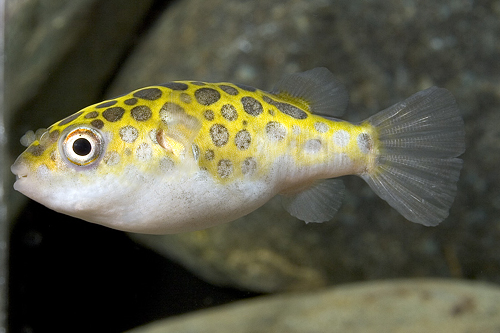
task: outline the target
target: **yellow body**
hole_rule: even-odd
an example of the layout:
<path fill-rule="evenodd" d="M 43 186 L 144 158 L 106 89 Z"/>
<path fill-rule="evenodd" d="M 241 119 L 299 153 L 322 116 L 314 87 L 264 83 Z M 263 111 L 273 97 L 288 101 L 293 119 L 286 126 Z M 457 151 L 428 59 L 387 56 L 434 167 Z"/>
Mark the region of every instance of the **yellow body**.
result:
<path fill-rule="evenodd" d="M 325 178 L 346 174 L 361 173 L 373 165 L 374 131 L 368 122 L 358 125 L 343 121 L 336 121 L 312 114 L 306 101 L 288 96 L 275 96 L 257 89 L 244 90 L 231 83 L 209 83 L 181 81 L 172 82 L 172 86 L 186 87 L 186 90 L 174 90 L 161 86 L 152 86 L 137 90 L 126 95 L 90 106 L 64 120 L 49 127 L 43 138 L 34 142 L 28 151 L 33 153 L 23 156 L 30 161 L 30 166 L 35 170 L 41 162 L 50 170 L 57 170 L 61 165 L 57 144 L 49 146 L 39 142 L 51 138 L 58 138 L 60 133 L 73 124 L 84 124 L 112 134 L 113 139 L 108 142 L 99 173 L 122 173 L 121 168 L 131 164 L 137 165 L 146 172 L 151 169 L 153 164 L 168 158 L 175 164 L 180 164 L 184 154 L 193 154 L 199 168 L 205 169 L 221 182 L 226 183 L 242 177 L 247 173 L 266 174 L 277 158 L 286 155 L 292 158 L 298 168 L 332 163 L 332 156 L 337 155 L 348 159 L 346 172 L 329 169 L 325 173 Z M 294 117 L 280 111 L 278 107 L 264 101 L 264 97 L 295 107 L 304 113 Z M 212 103 L 214 99 L 200 103 L 195 96 L 200 89 L 215 91 L 221 96 Z M 252 115 L 245 111 L 242 98 L 250 98 L 259 103 L 263 111 L 257 111 Z M 178 111 L 177 120 L 161 119 L 161 109 Z M 134 93 L 147 95 L 148 90 L 156 98 L 152 100 L 134 97 Z M 134 116 L 133 109 L 151 114 L 149 118 Z M 115 113 L 124 113 L 115 121 Z M 232 93 L 225 92 L 221 86 Z M 122 134 L 130 132 L 129 136 Z"/>
<path fill-rule="evenodd" d="M 332 178 L 350 174 L 362 176 L 376 192 L 410 220 L 427 225 L 434 225 L 446 217 L 455 192 L 461 161 L 455 158 L 463 151 L 463 124 L 453 99 L 447 90 L 434 88 L 421 92 L 359 124 L 354 124 L 334 118 L 343 112 L 347 104 L 347 94 L 341 84 L 324 67 L 286 76 L 271 93 L 253 88 L 229 83 L 209 83 L 193 81 L 177 81 L 136 90 L 128 94 L 90 106 L 41 131 L 22 138 L 29 146 L 13 165 L 12 170 L 17 176 L 15 188 L 30 197 L 58 211 L 122 230 L 152 233 L 168 233 L 200 229 L 236 219 L 259 207 L 275 195 L 282 194 L 284 207 L 293 215 L 307 222 L 321 222 L 331 219 L 340 205 L 343 189 L 341 181 Z"/>

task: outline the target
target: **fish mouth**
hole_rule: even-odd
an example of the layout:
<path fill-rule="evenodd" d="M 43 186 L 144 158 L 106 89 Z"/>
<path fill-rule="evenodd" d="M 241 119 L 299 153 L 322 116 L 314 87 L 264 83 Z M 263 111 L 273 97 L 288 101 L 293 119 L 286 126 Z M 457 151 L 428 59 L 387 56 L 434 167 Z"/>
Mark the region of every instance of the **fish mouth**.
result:
<path fill-rule="evenodd" d="M 18 191 L 22 192 L 22 185 L 28 178 L 29 174 L 29 170 L 27 166 L 19 161 L 19 158 L 11 167 L 11 171 L 16 177 L 16 181 L 14 184 L 14 189 Z"/>

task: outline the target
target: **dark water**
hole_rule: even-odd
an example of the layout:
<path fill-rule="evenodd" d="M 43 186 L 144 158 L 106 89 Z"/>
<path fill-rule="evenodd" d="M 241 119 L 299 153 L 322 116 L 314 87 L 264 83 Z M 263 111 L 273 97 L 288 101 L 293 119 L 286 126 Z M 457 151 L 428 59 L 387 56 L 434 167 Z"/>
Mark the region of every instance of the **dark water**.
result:
<path fill-rule="evenodd" d="M 58 214 L 36 203 L 31 201 L 17 220 L 11 236 L 9 306 L 9 332 L 120 332 L 150 321 L 254 296 L 258 294 L 235 289 L 218 287 L 202 281 L 180 266 L 151 251 L 136 244 L 123 233 Z"/>

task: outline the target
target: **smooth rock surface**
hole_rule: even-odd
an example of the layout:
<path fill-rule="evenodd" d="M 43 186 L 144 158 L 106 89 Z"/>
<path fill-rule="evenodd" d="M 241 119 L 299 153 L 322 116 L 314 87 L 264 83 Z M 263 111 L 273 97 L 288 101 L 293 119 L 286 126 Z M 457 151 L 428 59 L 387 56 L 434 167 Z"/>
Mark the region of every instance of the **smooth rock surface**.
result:
<path fill-rule="evenodd" d="M 63 58 L 66 53 L 78 43 L 81 34 L 88 22 L 90 11 L 97 0 L 85 0 L 63 1 L 58 0 L 46 1 L 29 0 L 27 1 L 6 1 L 6 22 L 7 26 L 6 41 L 6 79 L 9 83 L 6 87 L 6 94 L 9 108 L 15 109 L 35 95 L 36 91 Z"/>
<path fill-rule="evenodd" d="M 436 280 L 412 279 L 351 284 L 312 293 L 260 297 L 252 300 L 242 301 L 157 322 L 131 330 L 129 333 L 165 333 L 169 332 L 184 333 L 192 332 L 215 333 L 286 333 L 320 332 L 367 333 L 390 333 L 394 332 L 417 333 L 439 332 L 446 333 L 497 333 L 500 329 L 500 289 L 496 286 L 474 282 L 467 282 L 455 280 Z"/>
<path fill-rule="evenodd" d="M 111 0 L 107 1 L 83 0 L 66 1 L 60 0 L 29 1 L 9 1 L 6 35 L 6 99 L 8 114 L 6 121 L 9 126 L 12 146 L 11 151 L 20 152 L 19 138 L 27 131 L 49 126 L 55 122 L 101 99 L 104 88 L 128 50 L 133 44 L 138 31 L 154 0 L 134 1 Z"/>
<path fill-rule="evenodd" d="M 465 117 L 467 149 L 457 197 L 447 220 L 437 227 L 429 228 L 408 222 L 379 198 L 357 177 L 345 177 L 347 194 L 339 213 L 329 223 L 307 225 L 289 216 L 276 201 L 233 223 L 190 234 L 163 236 L 133 236 L 178 261 L 212 283 L 269 292 L 282 290 L 313 289 L 331 284 L 370 279 L 429 276 L 477 278 L 500 283 L 500 228 L 495 227 L 500 221 L 500 179 L 498 175 L 500 136 L 496 135 L 500 104 L 499 62 L 500 8 L 496 2 L 426 1 L 388 1 L 380 2 L 311 0 L 271 2 L 263 0 L 230 2 L 218 0 L 204 2 L 186 0 L 175 3 L 160 19 L 130 57 L 108 94 L 112 96 L 146 85 L 179 79 L 233 81 L 268 89 L 285 73 L 326 66 L 346 84 L 352 100 L 345 119 L 358 121 L 431 85 L 443 86 L 453 92 Z"/>

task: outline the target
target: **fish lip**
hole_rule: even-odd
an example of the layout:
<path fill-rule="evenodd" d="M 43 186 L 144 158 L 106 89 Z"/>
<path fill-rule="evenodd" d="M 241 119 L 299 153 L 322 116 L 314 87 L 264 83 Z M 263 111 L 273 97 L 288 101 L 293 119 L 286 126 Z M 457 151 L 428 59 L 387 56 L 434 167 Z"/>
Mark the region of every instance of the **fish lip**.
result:
<path fill-rule="evenodd" d="M 11 167 L 11 172 L 19 178 L 27 177 L 28 175 L 28 169 L 25 165 L 20 163 L 17 160 Z"/>
<path fill-rule="evenodd" d="M 18 162 L 20 161 L 18 159 L 11 167 L 11 172 L 16 176 L 16 180 L 14 184 L 14 189 L 19 190 L 22 182 L 23 182 L 28 179 L 29 175 L 29 170 L 27 166 L 22 163 Z"/>

